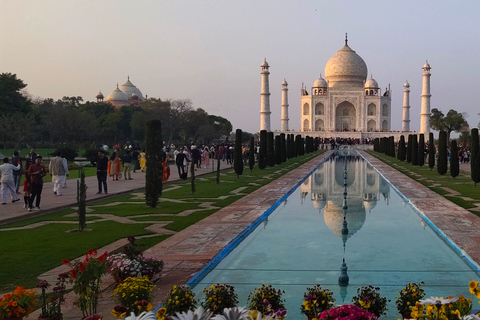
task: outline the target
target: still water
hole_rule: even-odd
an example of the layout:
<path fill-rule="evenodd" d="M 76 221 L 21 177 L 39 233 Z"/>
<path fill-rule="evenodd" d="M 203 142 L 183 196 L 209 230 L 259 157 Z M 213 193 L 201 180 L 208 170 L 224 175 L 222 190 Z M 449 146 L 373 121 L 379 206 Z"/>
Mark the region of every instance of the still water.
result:
<path fill-rule="evenodd" d="M 337 154 L 331 157 L 310 176 L 260 225 L 194 287 L 198 299 L 203 300 L 202 289 L 214 283 L 226 283 L 234 286 L 239 296 L 240 305 L 246 306 L 248 294 L 264 282 L 284 290 L 289 319 L 304 319 L 299 310 L 306 288 L 318 284 L 333 291 L 337 304 L 349 303 L 361 285 L 373 285 L 381 288 L 380 293 L 390 299 L 386 319 L 395 319 L 399 317 L 395 307 L 395 297 L 400 289 L 409 283 L 424 281 L 427 296 L 468 295 L 468 281 L 479 280 L 479 275 L 468 265 L 427 225 L 419 214 L 395 192 L 391 186 L 372 166 L 357 155 L 341 156 Z M 343 258 L 348 266 L 349 286 L 339 286 L 338 281 Z"/>

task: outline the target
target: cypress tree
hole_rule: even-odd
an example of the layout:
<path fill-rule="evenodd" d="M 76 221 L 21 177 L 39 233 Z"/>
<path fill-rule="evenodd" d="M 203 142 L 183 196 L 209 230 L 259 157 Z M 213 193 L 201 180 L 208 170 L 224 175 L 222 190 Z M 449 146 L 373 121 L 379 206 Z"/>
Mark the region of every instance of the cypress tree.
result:
<path fill-rule="evenodd" d="M 294 144 L 294 157 L 297 157 L 299 155 L 300 141 L 301 136 L 300 135 L 296 135 L 295 137 Z"/>
<path fill-rule="evenodd" d="M 391 157 L 395 157 L 395 147 L 394 136 L 391 136 L 389 139 L 389 150 L 390 150 L 389 152 Z"/>
<path fill-rule="evenodd" d="M 425 151 L 425 144 L 424 135 L 423 133 L 419 135 L 418 154 L 418 164 L 421 168 L 424 165 L 425 161 L 425 154 L 424 149 Z"/>
<path fill-rule="evenodd" d="M 380 151 L 379 148 L 380 140 L 379 138 L 375 138 L 374 141 L 374 151 L 378 152 Z"/>
<path fill-rule="evenodd" d="M 255 146 L 254 143 L 254 137 L 252 136 L 250 137 L 249 146 L 249 168 L 252 174 L 252 172 L 254 167 L 255 161 L 255 154 L 254 150 Z"/>
<path fill-rule="evenodd" d="M 406 157 L 406 153 L 405 138 L 403 135 L 401 135 L 398 148 L 398 159 L 401 161 L 405 161 Z"/>
<path fill-rule="evenodd" d="M 154 209 L 162 192 L 163 167 L 161 159 L 162 157 L 162 132 L 161 121 L 157 119 L 146 120 L 145 139 L 146 163 L 145 186 L 145 192 L 146 204 Z"/>
<path fill-rule="evenodd" d="M 261 170 L 265 169 L 267 165 L 267 131 L 265 130 L 261 130 L 260 133 L 260 147 L 258 157 L 258 168 Z"/>
<path fill-rule="evenodd" d="M 432 170 L 435 165 L 435 155 L 436 151 L 434 141 L 434 137 L 432 132 L 430 132 L 429 135 L 428 154 L 428 164 L 430 169 Z"/>
<path fill-rule="evenodd" d="M 87 198 L 86 193 L 87 187 L 85 181 L 85 172 L 83 166 L 79 171 L 80 180 L 78 181 L 77 179 L 77 199 L 78 211 L 79 227 L 79 231 L 83 231 L 86 226 L 86 200 Z"/>
<path fill-rule="evenodd" d="M 216 178 L 216 184 L 219 185 L 220 183 L 220 159 L 221 157 L 220 152 L 220 148 L 217 144 L 215 152 L 216 154 L 217 163 Z"/>
<path fill-rule="evenodd" d="M 480 160 L 479 151 L 480 153 L 479 147 L 480 149 L 479 142 L 479 132 L 478 128 L 473 128 L 471 131 L 471 154 L 470 158 L 471 172 L 471 177 L 475 185 L 480 182 Z"/>
<path fill-rule="evenodd" d="M 275 165 L 275 161 L 274 156 L 275 158 L 274 151 L 274 136 L 273 132 L 268 132 L 267 137 L 267 166 L 272 167 Z"/>
<path fill-rule="evenodd" d="M 407 163 L 411 163 L 412 161 L 412 136 L 414 136 L 410 134 L 408 137 L 407 151 L 407 155 L 406 157 Z"/>
<path fill-rule="evenodd" d="M 444 175 L 447 171 L 448 162 L 447 149 L 447 136 L 445 131 L 440 131 L 439 134 L 438 158 L 437 168 L 437 172 L 441 175 Z"/>
<path fill-rule="evenodd" d="M 237 179 L 239 176 L 243 174 L 243 170 L 244 168 L 243 164 L 242 145 L 242 130 L 237 128 L 236 133 L 235 139 L 234 154 L 234 170 L 237 175 Z"/>
<path fill-rule="evenodd" d="M 275 142 L 274 151 L 274 160 L 276 165 L 282 164 L 281 163 L 281 142 L 281 138 L 278 134 L 278 136 L 275 136 L 275 139 L 274 144 Z"/>
<path fill-rule="evenodd" d="M 280 148 L 281 154 L 281 163 L 286 162 L 287 156 L 286 157 L 287 152 L 286 147 L 285 134 L 283 133 L 280 134 L 281 140 L 281 150 Z"/>
<path fill-rule="evenodd" d="M 459 164 L 458 149 L 456 140 L 452 140 L 451 143 L 450 162 L 450 175 L 454 178 L 455 178 L 459 175 L 460 167 L 459 169 Z"/>
<path fill-rule="evenodd" d="M 416 135 L 412 135 L 412 153 L 411 162 L 414 166 L 418 165 L 418 144 L 417 135 L 415 134 Z"/>

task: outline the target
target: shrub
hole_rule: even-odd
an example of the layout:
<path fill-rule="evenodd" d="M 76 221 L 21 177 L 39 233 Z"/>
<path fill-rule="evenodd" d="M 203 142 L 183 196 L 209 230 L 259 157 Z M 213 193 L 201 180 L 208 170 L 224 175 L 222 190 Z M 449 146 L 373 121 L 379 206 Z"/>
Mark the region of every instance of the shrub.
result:
<path fill-rule="evenodd" d="M 428 155 L 428 163 L 430 170 L 431 168 L 432 170 L 435 165 L 435 154 L 436 150 L 435 149 L 434 138 L 433 133 L 429 133 Z"/>
<path fill-rule="evenodd" d="M 437 163 L 437 171 L 440 175 L 444 175 L 447 171 L 448 160 L 447 149 L 447 135 L 445 131 L 440 131 L 439 134 L 438 158 Z"/>
<path fill-rule="evenodd" d="M 243 170 L 244 168 L 243 164 L 242 143 L 242 130 L 237 128 L 236 132 L 234 150 L 234 170 L 237 175 L 237 179 L 239 176 L 243 174 Z"/>
<path fill-rule="evenodd" d="M 195 310 L 197 303 L 195 298 L 195 294 L 188 285 L 177 286 L 175 284 L 169 292 L 164 300 L 165 316 L 171 316 L 178 312 L 179 313 L 191 311 Z"/>
<path fill-rule="evenodd" d="M 363 286 L 357 290 L 357 295 L 352 298 L 352 301 L 355 306 L 361 307 L 379 317 L 386 314 L 388 300 L 384 297 L 381 296 L 379 292 L 380 288 L 371 286 Z"/>
<path fill-rule="evenodd" d="M 132 312 L 137 315 L 144 311 L 142 307 L 145 307 L 145 309 L 149 309 L 148 304 L 151 298 L 151 293 L 155 286 L 154 287 L 153 283 L 145 276 L 141 278 L 132 277 L 126 278 L 125 281 L 117 286 L 113 293 L 114 299 L 119 304 L 127 309 L 127 314 L 130 314 Z M 147 302 L 145 306 L 144 302 Z"/>
<path fill-rule="evenodd" d="M 72 162 L 73 162 L 78 155 L 78 154 L 77 150 L 71 147 L 64 146 L 55 150 L 53 154 L 50 155 L 54 156 L 58 155 L 66 159 L 67 161 Z"/>
<path fill-rule="evenodd" d="M 203 291 L 205 295 L 205 298 L 201 305 L 206 311 L 210 311 L 216 314 L 220 312 L 225 308 L 232 308 L 237 306 L 238 302 L 238 296 L 235 291 L 233 286 L 230 285 L 217 283 L 218 284 L 211 285 L 208 289 L 204 288 Z"/>
<path fill-rule="evenodd" d="M 335 303 L 335 298 L 334 300 L 333 293 L 328 289 L 322 289 L 320 285 L 316 285 L 311 288 L 307 288 L 307 290 L 304 294 L 304 301 L 301 307 L 301 313 L 307 316 L 311 316 L 315 318 L 319 315 L 318 314 L 333 307 Z"/>
<path fill-rule="evenodd" d="M 459 174 L 460 169 L 459 166 L 459 161 L 457 143 L 454 139 L 451 143 L 450 162 L 450 175 L 454 178 L 456 178 Z"/>

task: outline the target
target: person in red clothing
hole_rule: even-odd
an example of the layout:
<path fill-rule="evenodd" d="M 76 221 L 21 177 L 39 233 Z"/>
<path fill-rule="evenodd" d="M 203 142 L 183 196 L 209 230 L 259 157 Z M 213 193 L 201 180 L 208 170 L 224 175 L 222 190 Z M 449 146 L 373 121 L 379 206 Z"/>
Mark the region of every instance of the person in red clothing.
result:
<path fill-rule="evenodd" d="M 27 173 L 30 177 L 31 189 L 31 194 L 30 198 L 28 211 L 32 211 L 33 207 L 33 201 L 35 200 L 35 211 L 40 211 L 41 210 L 40 206 L 42 189 L 43 189 L 43 178 L 46 174 L 47 171 L 44 165 L 42 165 L 42 156 L 37 156 L 34 164 L 30 165 Z"/>

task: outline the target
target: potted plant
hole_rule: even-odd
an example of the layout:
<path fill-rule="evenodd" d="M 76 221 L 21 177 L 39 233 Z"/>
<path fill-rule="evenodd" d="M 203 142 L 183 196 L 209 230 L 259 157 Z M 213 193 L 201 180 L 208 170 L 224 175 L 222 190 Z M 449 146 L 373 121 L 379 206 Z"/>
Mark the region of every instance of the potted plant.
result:
<path fill-rule="evenodd" d="M 17 287 L 12 293 L 6 294 L 0 299 L 0 319 L 21 319 L 24 317 L 29 315 L 34 309 L 37 291 L 33 290 L 27 290 L 22 287 Z"/>
<path fill-rule="evenodd" d="M 131 277 L 142 277 L 142 269 L 141 262 L 135 259 L 131 259 L 127 257 L 124 253 L 117 253 L 107 257 L 108 265 L 108 269 L 110 273 L 114 279 L 117 283 L 122 283 L 126 278 Z"/>
<path fill-rule="evenodd" d="M 322 289 L 320 285 L 315 285 L 314 287 L 308 288 L 304 295 L 304 301 L 301 306 L 301 313 L 305 315 L 309 319 L 317 318 L 320 313 L 333 307 L 335 303 L 335 300 L 333 296 L 333 292 L 328 289 Z"/>
<path fill-rule="evenodd" d="M 369 312 L 375 314 L 378 319 L 381 316 L 386 314 L 388 300 L 384 297 L 381 296 L 379 292 L 380 288 L 371 286 L 363 286 L 357 290 L 357 295 L 352 298 L 353 305 L 363 308 Z"/>
<path fill-rule="evenodd" d="M 68 273 L 63 273 L 58 276 L 58 280 L 53 290 L 53 294 L 47 296 L 46 289 L 51 285 L 45 280 L 41 280 L 36 287 L 42 290 L 40 297 L 41 303 L 41 312 L 38 318 L 39 320 L 43 319 L 60 320 L 64 317 L 61 311 L 61 306 L 65 301 L 64 297 L 66 292 L 66 281 L 68 278 Z"/>
<path fill-rule="evenodd" d="M 144 311 L 151 311 L 152 305 L 147 301 L 150 301 L 152 291 L 155 287 L 148 277 L 145 276 L 140 278 L 132 277 L 127 278 L 123 283 L 119 284 L 113 293 L 114 300 L 121 306 L 127 310 L 121 309 L 122 313 L 119 314 L 118 309 L 111 312 L 117 317 L 122 318 L 125 316 L 121 314 L 123 313 L 129 314 L 133 313 L 137 315 Z"/>
<path fill-rule="evenodd" d="M 234 287 L 230 285 L 217 283 L 218 284 L 211 285 L 208 289 L 204 288 L 203 293 L 205 294 L 205 298 L 201 305 L 206 311 L 210 311 L 214 314 L 220 313 L 225 308 L 232 308 L 237 306 L 238 302 L 238 296 L 235 292 Z"/>
<path fill-rule="evenodd" d="M 84 317 L 85 318 L 96 314 L 98 302 L 101 292 L 101 280 L 102 276 L 108 273 L 108 268 L 106 259 L 107 253 L 105 253 L 97 257 L 97 249 L 93 250 L 90 250 L 83 261 L 72 261 L 64 260 L 63 264 L 69 265 L 71 269 L 69 272 L 69 280 L 73 285 L 73 290 L 78 296 L 75 305 L 81 309 Z"/>
<path fill-rule="evenodd" d="M 285 308 L 285 302 L 282 296 L 285 291 L 278 289 L 278 290 L 269 284 L 263 284 L 258 288 L 254 289 L 254 291 L 250 293 L 247 299 L 249 304 L 249 309 L 257 311 L 264 316 L 272 316 L 278 319 L 284 318 L 287 314 L 287 310 Z"/>
<path fill-rule="evenodd" d="M 140 260 L 141 264 L 141 272 L 143 276 L 147 276 L 151 281 L 157 273 L 158 275 L 162 270 L 164 265 L 163 261 L 155 257 L 148 256 L 146 257 L 142 256 Z"/>
<path fill-rule="evenodd" d="M 165 316 L 172 316 L 178 313 L 186 312 L 195 310 L 197 303 L 195 298 L 195 294 L 192 290 L 188 285 L 184 285 L 178 286 L 174 285 L 165 298 L 163 308 L 160 309 Z M 164 312 L 162 309 L 165 309 Z"/>
<path fill-rule="evenodd" d="M 415 306 L 417 302 L 424 298 L 425 294 L 424 290 L 422 288 L 425 282 L 420 282 L 419 284 L 413 283 L 407 284 L 403 289 L 399 291 L 399 295 L 396 298 L 396 307 L 401 316 L 405 319 L 409 319 L 411 316 L 411 308 Z"/>
<path fill-rule="evenodd" d="M 354 320 L 377 320 L 377 316 L 373 313 L 369 312 L 363 308 L 353 305 L 341 305 L 322 312 L 320 315 L 319 319 L 328 320 L 341 320 L 345 319 Z"/>

